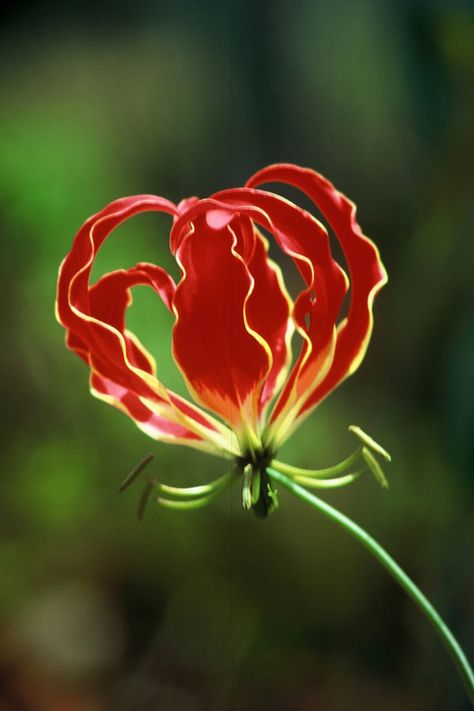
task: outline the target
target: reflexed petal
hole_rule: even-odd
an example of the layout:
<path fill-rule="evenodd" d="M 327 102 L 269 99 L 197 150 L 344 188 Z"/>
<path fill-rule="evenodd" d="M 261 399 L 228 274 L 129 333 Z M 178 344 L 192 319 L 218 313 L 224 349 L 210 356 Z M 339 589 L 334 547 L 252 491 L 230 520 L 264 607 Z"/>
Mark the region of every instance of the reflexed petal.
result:
<path fill-rule="evenodd" d="M 333 361 L 324 378 L 313 388 L 310 396 L 299 410 L 299 415 L 306 413 L 320 401 L 346 377 L 354 372 L 360 364 L 366 352 L 372 329 L 372 308 L 374 297 L 387 280 L 387 276 L 376 247 L 362 232 L 356 221 L 356 209 L 354 204 L 334 188 L 330 182 L 314 171 L 287 164 L 282 164 L 268 167 L 259 172 L 248 181 L 248 185 L 255 186 L 265 183 L 284 182 L 300 189 L 310 197 L 327 220 L 340 243 L 348 265 L 351 279 L 351 302 L 348 315 L 338 330 Z"/>
<path fill-rule="evenodd" d="M 59 275 L 57 299 L 57 310 L 59 321 L 85 345 L 89 354 L 89 362 L 93 363 L 96 370 L 124 387 L 135 388 L 141 395 L 153 397 L 155 393 L 150 381 L 146 381 L 128 362 L 126 341 L 120 329 L 92 313 L 89 281 L 91 269 L 98 250 L 111 231 L 128 218 L 140 212 L 153 210 L 175 212 L 173 203 L 151 196 L 137 196 L 116 201 L 88 220 L 78 232 L 71 250 L 62 264 Z M 118 277 L 114 277 L 112 282 L 106 280 L 103 286 L 104 291 L 109 285 L 118 287 Z M 124 287 L 122 307 L 128 305 L 130 296 Z"/>
<path fill-rule="evenodd" d="M 183 272 L 183 277 L 176 290 L 173 305 L 177 318 L 173 334 L 173 353 L 194 397 L 225 419 L 242 438 L 256 436 L 255 427 L 257 421 L 258 401 L 262 382 L 271 365 L 271 352 L 267 344 L 252 329 L 248 322 L 246 308 L 254 286 L 254 281 L 244 260 L 236 250 L 237 237 L 230 225 L 234 213 L 206 212 L 207 201 L 200 201 L 199 211 L 191 209 L 193 216 L 193 227 L 178 242 L 176 256 Z"/>
<path fill-rule="evenodd" d="M 361 231 L 355 219 L 355 207 L 325 179 L 312 171 L 283 163 L 265 168 L 250 179 L 246 187 L 222 191 L 207 199 L 187 198 L 176 205 L 159 197 L 144 195 L 116 201 L 85 222 L 59 272 L 57 314 L 67 331 L 67 345 L 91 367 L 93 393 L 127 413 L 152 437 L 240 455 L 262 443 L 276 448 L 307 413 L 361 363 L 371 334 L 373 298 L 387 278 L 375 246 Z M 132 268 L 107 274 L 91 287 L 90 274 L 98 249 L 113 229 L 130 217 L 143 211 L 164 211 L 174 218 L 169 242 L 183 273 L 177 288 L 169 275 L 156 265 L 141 263 Z M 173 354 L 193 396 L 232 426 L 232 431 L 196 406 L 168 390 L 156 377 L 156 363 L 136 337 L 126 329 L 126 310 L 132 301 L 131 288 L 137 285 L 150 285 L 177 318 L 173 332 Z M 348 279 L 331 254 L 328 234 L 324 226 L 306 211 L 272 192 L 256 189 L 257 184 L 286 182 L 302 190 L 311 198 L 332 227 L 344 251 L 351 278 L 351 301 L 347 318 L 338 324 L 341 306 L 348 288 Z M 278 266 L 269 259 L 267 242 L 259 228 L 272 234 L 282 251 L 294 261 L 304 283 L 293 305 L 289 298 Z M 295 327 L 302 339 L 302 348 L 287 378 L 291 358 L 290 339 Z M 268 424 L 264 422 L 267 405 L 277 396 Z"/>
<path fill-rule="evenodd" d="M 273 261 L 268 258 L 268 242 L 261 234 L 257 233 L 253 254 L 248 264 L 249 271 L 254 280 L 254 287 L 248 300 L 246 310 L 249 327 L 263 338 L 270 348 L 272 356 L 272 365 L 266 376 L 264 386 L 260 398 L 260 411 L 264 408 L 279 390 L 287 374 L 291 359 L 291 337 L 294 330 L 294 326 L 290 316 L 293 305 L 284 284 L 280 269 Z"/>
<path fill-rule="evenodd" d="M 175 214 L 177 208 L 171 203 L 155 196 L 139 196 L 116 201 L 86 222 L 77 234 L 72 248 L 63 263 L 59 274 L 57 305 L 58 318 L 68 331 L 67 345 L 87 361 L 93 371 L 107 383 L 107 388 L 95 382 L 95 393 L 132 415 L 153 436 L 171 439 L 174 432 L 190 444 L 202 446 L 200 439 L 212 440 L 217 448 L 227 450 L 232 439 L 227 429 L 194 406 L 168 391 L 156 378 L 154 361 L 137 339 L 125 329 L 125 310 L 131 302 L 130 286 L 145 284 L 153 287 L 169 308 L 175 287 L 171 278 L 159 267 L 142 263 L 131 269 L 114 272 L 103 277 L 93 287 L 89 285 L 90 272 L 99 247 L 114 228 L 129 217 L 143 211 L 157 210 Z M 166 430 L 163 419 L 169 420 L 170 428 Z M 189 430 L 196 434 L 191 438 L 185 433 Z M 116 395 L 111 394 L 112 384 Z"/>
<path fill-rule="evenodd" d="M 300 272 L 306 285 L 295 301 L 292 315 L 297 329 L 304 341 L 301 352 L 279 397 L 272 414 L 273 430 L 282 434 L 293 420 L 298 410 L 311 392 L 310 388 L 323 378 L 332 361 L 334 347 L 336 321 L 347 286 L 347 280 L 342 270 L 332 258 L 327 233 L 323 226 L 308 213 L 286 200 L 271 193 L 247 188 L 241 188 L 221 192 L 212 197 L 216 200 L 235 205 L 235 209 L 244 213 L 273 234 L 283 252 L 292 258 Z"/>
<path fill-rule="evenodd" d="M 97 373 L 91 372 L 91 391 L 93 395 L 122 411 L 133 419 L 138 427 L 151 437 L 157 440 L 181 444 L 190 444 L 195 447 L 206 450 L 214 450 L 213 444 L 201 438 L 194 432 L 177 423 L 156 414 L 151 410 L 132 392 L 101 376 Z"/>
<path fill-rule="evenodd" d="M 266 375 L 260 397 L 259 414 L 261 418 L 265 408 L 280 388 L 286 376 L 291 359 L 291 338 L 294 331 L 294 326 L 291 316 L 293 304 L 286 288 L 280 268 L 268 256 L 268 241 L 255 227 L 251 219 L 236 212 L 229 223 L 236 237 L 235 249 L 245 262 L 254 282 L 253 288 L 246 303 L 245 311 L 249 328 L 263 340 L 271 351 L 271 366 Z"/>
<path fill-rule="evenodd" d="M 171 236 L 171 249 L 179 254 L 181 246 L 187 238 L 198 241 L 206 231 L 217 234 L 229 231 L 233 234 L 232 252 L 244 262 L 251 278 L 247 287 L 252 286 L 246 298 L 242 313 L 236 314 L 240 327 L 244 326 L 243 337 L 255 351 L 255 344 L 248 338 L 247 330 L 263 348 L 267 357 L 265 370 L 255 371 L 252 379 L 242 391 L 244 395 L 234 392 L 226 399 L 226 403 L 217 403 L 214 396 L 203 400 L 190 383 L 193 394 L 225 417 L 230 417 L 229 403 L 236 403 L 231 406 L 234 425 L 239 421 L 240 413 L 235 421 L 235 408 L 244 413 L 243 420 L 255 420 L 257 400 L 259 415 L 279 388 L 285 376 L 291 355 L 290 340 L 293 327 L 290 315 L 291 304 L 278 267 L 268 258 L 266 241 L 255 229 L 251 218 L 258 217 L 263 225 L 270 228 L 270 221 L 263 211 L 249 205 L 238 206 L 210 198 L 193 206 L 174 224 Z M 199 266 L 199 273 L 196 267 L 196 281 L 201 277 L 200 264 L 202 252 L 196 251 L 193 263 Z M 228 331 L 229 323 L 225 320 L 223 324 L 215 324 L 216 329 Z M 235 364 L 242 372 L 249 372 L 249 365 Z M 232 364 L 238 356 L 235 349 L 232 356 Z M 252 396 L 249 402 L 247 394 L 251 385 Z M 225 387 L 229 389 L 229 379 L 224 377 Z M 229 282 L 221 284 L 228 291 Z M 245 272 L 236 260 L 235 266 Z M 220 365 L 223 359 L 217 359 Z"/>
<path fill-rule="evenodd" d="M 141 285 L 151 286 L 159 295 L 167 307 L 171 310 L 171 302 L 175 288 L 174 282 L 165 270 L 152 264 L 140 263 L 133 268 L 126 270 L 122 269 L 106 274 L 91 287 L 89 294 L 90 313 L 95 319 L 108 324 L 123 334 L 125 339 L 127 356 L 131 364 L 151 374 L 155 374 L 156 366 L 152 357 L 134 335 L 126 331 L 125 316 L 127 308 L 132 304 L 131 287 Z"/>

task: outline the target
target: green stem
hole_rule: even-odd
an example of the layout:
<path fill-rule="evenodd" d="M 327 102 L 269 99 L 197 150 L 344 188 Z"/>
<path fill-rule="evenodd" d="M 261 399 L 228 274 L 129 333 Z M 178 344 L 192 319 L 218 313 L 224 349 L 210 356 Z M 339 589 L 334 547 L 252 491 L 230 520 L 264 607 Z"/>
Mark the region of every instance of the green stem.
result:
<path fill-rule="evenodd" d="M 267 472 L 271 478 L 278 482 L 297 496 L 340 525 L 351 535 L 364 545 L 388 571 L 424 613 L 440 637 L 452 659 L 464 683 L 471 702 L 474 707 L 474 673 L 461 647 L 437 611 L 411 579 L 377 541 L 358 525 L 346 516 L 296 483 L 281 472 L 268 468 Z"/>

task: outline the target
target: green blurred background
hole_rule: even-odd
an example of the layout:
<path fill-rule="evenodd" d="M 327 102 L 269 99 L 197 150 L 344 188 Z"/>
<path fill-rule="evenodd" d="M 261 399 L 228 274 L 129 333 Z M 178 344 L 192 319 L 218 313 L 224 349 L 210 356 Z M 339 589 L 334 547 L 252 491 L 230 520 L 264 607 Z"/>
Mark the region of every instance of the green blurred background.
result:
<path fill-rule="evenodd" d="M 474 15 L 471 2 L 425 0 L 235 1 L 30 2 L 8 6 L 2 18 L 0 98 L 2 133 L 0 163 L 3 317 L 0 638 L 0 711 L 49 711 L 352 710 L 456 711 L 469 708 L 460 681 L 431 627 L 382 569 L 344 533 L 283 492 L 280 511 L 263 522 L 242 511 L 237 488 L 210 508 L 185 515 L 150 507 L 142 524 L 135 519 L 139 487 L 119 497 L 116 489 L 129 470 L 148 452 L 155 452 L 155 475 L 179 484 L 200 482 L 223 473 L 221 460 L 149 440 L 123 415 L 89 396 L 86 367 L 63 346 L 64 334 L 52 315 L 57 269 L 82 221 L 115 197 L 143 192 L 179 199 L 243 183 L 252 172 L 270 162 L 291 161 L 319 169 L 358 204 L 360 223 L 379 245 L 391 279 L 376 305 L 374 338 L 361 370 L 322 405 L 289 442 L 280 458 L 302 466 L 325 466 L 348 454 L 354 446 L 346 425 L 357 422 L 393 453 L 388 494 L 368 478 L 325 497 L 375 534 L 436 604 L 469 654 L 474 647 L 473 542 L 474 381 L 472 183 L 474 136 Z M 145 259 L 169 266 L 166 219 L 146 214 L 123 226 L 101 252 L 96 273 Z M 182 389 L 169 355 L 170 320 L 154 295 L 139 287 L 128 323 L 157 355 L 165 382 Z"/>

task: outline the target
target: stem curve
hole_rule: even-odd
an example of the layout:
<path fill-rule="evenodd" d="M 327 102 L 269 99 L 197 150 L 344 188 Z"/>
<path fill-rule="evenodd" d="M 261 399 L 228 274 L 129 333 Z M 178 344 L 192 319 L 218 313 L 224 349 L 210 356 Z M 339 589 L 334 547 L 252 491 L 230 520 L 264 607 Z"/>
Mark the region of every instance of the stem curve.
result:
<path fill-rule="evenodd" d="M 471 703 L 474 708 L 474 673 L 465 654 L 454 636 L 437 611 L 417 586 L 381 545 L 361 527 L 345 515 L 311 493 L 280 471 L 271 468 L 267 468 L 268 475 L 297 496 L 311 505 L 328 518 L 336 522 L 370 551 L 407 593 L 426 616 L 438 634 L 451 657 L 464 684 Z"/>

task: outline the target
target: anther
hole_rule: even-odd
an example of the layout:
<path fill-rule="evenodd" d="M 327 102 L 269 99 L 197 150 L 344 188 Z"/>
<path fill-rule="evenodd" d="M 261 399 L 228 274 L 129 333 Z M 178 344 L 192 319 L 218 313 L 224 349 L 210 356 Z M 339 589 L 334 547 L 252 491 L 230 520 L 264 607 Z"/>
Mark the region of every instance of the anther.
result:
<path fill-rule="evenodd" d="M 119 493 L 121 493 L 125 490 L 135 481 L 148 465 L 154 458 L 154 455 L 150 453 L 140 462 L 134 467 L 123 482 L 119 488 Z"/>
<path fill-rule="evenodd" d="M 139 500 L 138 508 L 137 513 L 137 517 L 139 521 L 143 520 L 144 515 L 146 507 L 152 492 L 156 484 L 154 480 L 150 479 L 147 483 L 145 487 Z"/>

